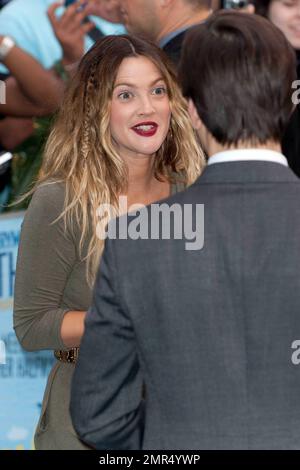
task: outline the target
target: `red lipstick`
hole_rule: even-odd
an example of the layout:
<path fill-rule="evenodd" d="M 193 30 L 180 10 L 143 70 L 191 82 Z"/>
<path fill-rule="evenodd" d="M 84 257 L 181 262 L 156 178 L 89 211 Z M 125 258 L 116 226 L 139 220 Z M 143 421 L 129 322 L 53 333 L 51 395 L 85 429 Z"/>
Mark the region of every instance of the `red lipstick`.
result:
<path fill-rule="evenodd" d="M 131 129 L 139 135 L 145 137 L 151 137 L 155 135 L 157 131 L 158 127 L 158 124 L 154 122 L 142 122 L 132 127 Z"/>

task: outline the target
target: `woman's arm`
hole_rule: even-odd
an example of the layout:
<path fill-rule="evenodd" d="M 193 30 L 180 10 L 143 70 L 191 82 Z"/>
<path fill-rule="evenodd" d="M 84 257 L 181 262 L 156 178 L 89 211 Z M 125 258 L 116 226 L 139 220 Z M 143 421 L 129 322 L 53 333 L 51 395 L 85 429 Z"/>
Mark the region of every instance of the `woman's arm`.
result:
<path fill-rule="evenodd" d="M 14 302 L 14 327 L 18 338 L 24 349 L 32 351 L 43 349 L 65 349 L 71 347 L 78 346 L 83 332 L 83 323 L 85 314 L 82 310 L 75 311 L 63 303 L 64 292 L 70 276 L 78 260 L 76 243 L 70 231 L 65 232 L 63 219 L 52 223 L 62 212 L 64 200 L 64 189 L 62 184 L 56 183 L 38 188 L 33 197 L 24 219 L 21 233 L 17 263 Z"/>
<path fill-rule="evenodd" d="M 79 346 L 82 337 L 84 332 L 84 324 L 86 312 L 80 311 L 70 311 L 65 314 L 62 321 L 61 330 L 61 337 L 66 347 L 70 348 Z"/>

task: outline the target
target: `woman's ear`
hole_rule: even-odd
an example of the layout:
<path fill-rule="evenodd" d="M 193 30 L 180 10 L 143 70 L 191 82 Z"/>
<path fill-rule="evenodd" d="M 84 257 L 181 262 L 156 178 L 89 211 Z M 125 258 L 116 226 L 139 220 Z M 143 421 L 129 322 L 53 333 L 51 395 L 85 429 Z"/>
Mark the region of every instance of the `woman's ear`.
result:
<path fill-rule="evenodd" d="M 193 101 L 191 98 L 189 98 L 188 103 L 188 109 L 192 124 L 195 130 L 200 130 L 203 126 L 201 119 L 199 117 L 197 110 Z"/>

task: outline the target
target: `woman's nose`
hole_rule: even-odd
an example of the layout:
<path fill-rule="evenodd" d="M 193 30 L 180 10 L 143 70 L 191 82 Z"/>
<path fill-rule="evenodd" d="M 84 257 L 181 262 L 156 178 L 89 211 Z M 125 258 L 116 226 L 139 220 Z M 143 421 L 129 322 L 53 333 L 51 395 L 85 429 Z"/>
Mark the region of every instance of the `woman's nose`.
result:
<path fill-rule="evenodd" d="M 140 100 L 138 112 L 139 115 L 143 115 L 148 114 L 146 115 L 153 114 L 155 111 L 155 109 L 151 99 L 151 97 L 147 96 L 140 98 Z"/>

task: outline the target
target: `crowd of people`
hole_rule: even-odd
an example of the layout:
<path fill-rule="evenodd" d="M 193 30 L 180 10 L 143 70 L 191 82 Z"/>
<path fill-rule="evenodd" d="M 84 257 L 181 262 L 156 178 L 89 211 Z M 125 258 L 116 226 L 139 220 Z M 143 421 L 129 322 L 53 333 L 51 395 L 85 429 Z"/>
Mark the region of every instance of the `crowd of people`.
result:
<path fill-rule="evenodd" d="M 240 11 L 224 10 L 221 5 L 205 0 L 80 0 L 67 7 L 49 0 L 10 0 L 0 13 L 0 55 L 2 79 L 6 84 L 6 104 L 1 104 L 0 145 L 14 154 L 12 161 L 0 168 L 0 197 L 4 211 L 27 207 L 21 234 L 15 283 L 14 326 L 21 345 L 28 350 L 53 349 L 56 360 L 49 377 L 34 441 L 37 449 L 185 449 L 300 448 L 299 435 L 300 412 L 296 399 L 299 379 L 288 354 L 299 329 L 298 232 L 299 152 L 299 108 L 292 98 L 299 68 L 300 32 L 300 0 L 257 0 Z M 204 206 L 204 247 L 186 251 L 187 235 L 141 239 L 142 226 L 136 235 L 112 240 L 106 234 L 114 213 L 128 225 L 127 211 L 119 201 L 126 199 L 126 207 L 140 207 L 144 216 L 157 202 L 181 209 Z M 140 225 L 137 208 L 130 221 Z"/>

